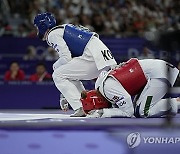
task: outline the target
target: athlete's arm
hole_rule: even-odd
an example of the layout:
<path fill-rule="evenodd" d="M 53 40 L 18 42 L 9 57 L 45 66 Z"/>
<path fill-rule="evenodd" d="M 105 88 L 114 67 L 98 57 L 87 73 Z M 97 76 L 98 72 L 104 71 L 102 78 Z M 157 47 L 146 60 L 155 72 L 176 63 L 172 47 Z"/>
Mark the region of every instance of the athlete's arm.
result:
<path fill-rule="evenodd" d="M 65 30 L 61 29 L 56 29 L 52 31 L 48 34 L 47 39 L 47 43 L 57 51 L 59 55 L 59 60 L 58 60 L 62 65 L 68 62 L 72 59 L 71 55 L 71 51 L 70 53 L 68 46 L 67 47 L 66 43 L 63 38 L 63 31 Z"/>
<path fill-rule="evenodd" d="M 103 111 L 103 113 L 101 117 L 132 117 L 134 112 L 132 111 L 133 112 L 127 111 L 128 112 L 123 111 L 119 108 L 104 108 Z"/>
<path fill-rule="evenodd" d="M 113 108 L 106 109 L 106 108 L 103 109 L 103 113 L 102 117 L 112 117 L 116 116 L 121 117 L 132 117 L 134 113 L 133 105 L 131 97 L 118 81 L 117 81 L 111 77 L 107 79 L 106 80 L 104 83 L 104 95 L 112 104 Z"/>

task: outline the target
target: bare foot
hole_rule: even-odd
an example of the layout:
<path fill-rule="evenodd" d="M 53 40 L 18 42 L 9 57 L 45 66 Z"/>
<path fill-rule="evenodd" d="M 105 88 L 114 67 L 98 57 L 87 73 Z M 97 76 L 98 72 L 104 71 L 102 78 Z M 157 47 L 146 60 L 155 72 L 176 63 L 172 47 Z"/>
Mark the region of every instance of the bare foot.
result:
<path fill-rule="evenodd" d="M 177 97 L 176 99 L 179 103 L 180 101 L 180 97 Z"/>

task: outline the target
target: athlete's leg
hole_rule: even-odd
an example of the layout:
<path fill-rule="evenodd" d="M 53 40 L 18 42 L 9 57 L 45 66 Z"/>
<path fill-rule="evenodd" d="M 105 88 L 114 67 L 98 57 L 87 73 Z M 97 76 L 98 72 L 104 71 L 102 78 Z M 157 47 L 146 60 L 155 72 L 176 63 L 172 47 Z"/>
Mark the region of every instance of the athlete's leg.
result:
<path fill-rule="evenodd" d="M 73 83 L 77 80 L 90 80 L 98 77 L 98 76 L 102 70 L 108 70 L 111 66 L 116 64 L 115 60 L 114 59 L 110 53 L 107 47 L 98 39 L 94 37 L 93 37 L 91 41 L 88 43 L 82 56 L 74 58 L 69 62 L 67 64 L 63 65 L 58 68 L 54 70 L 53 77 L 56 86 L 59 90 L 65 97 L 74 110 L 76 110 L 81 107 L 82 107 L 82 105 L 80 101 L 80 97 L 81 93 L 80 92 L 83 88 L 79 89 L 75 83 Z M 107 51 L 104 53 L 102 52 Z"/>
<path fill-rule="evenodd" d="M 149 79 L 146 86 L 145 87 L 140 95 L 140 96 L 136 102 L 135 112 L 136 116 L 144 117 L 148 117 L 150 112 L 150 110 L 156 103 L 160 101 L 167 92 L 168 85 L 167 80 L 161 79 Z"/>
<path fill-rule="evenodd" d="M 77 87 L 77 81 L 74 80 L 88 80 L 92 79 L 97 78 L 99 74 L 101 71 L 97 70 L 96 63 L 95 65 L 94 61 L 88 61 L 80 57 L 72 59 L 70 62 L 69 62 L 66 64 L 61 66 L 55 70 L 54 69 L 53 78 L 56 86 L 59 90 L 65 97 L 73 109 L 75 110 L 81 107 L 82 107 L 82 105 L 80 101 L 80 97 L 81 93 Z M 76 81 L 76 85 L 75 83 Z M 82 87 L 81 89 L 83 89 Z"/>
<path fill-rule="evenodd" d="M 153 106 L 149 109 L 149 112 L 148 117 L 160 117 L 168 114 L 166 113 L 169 112 L 170 109 L 170 113 L 174 115 L 177 114 L 178 110 L 180 106 L 180 100 L 179 102 L 177 98 L 170 98 L 168 99 L 162 99 L 159 101 Z M 170 102 L 167 102 L 168 101 Z M 170 104 L 167 104 L 168 103 Z"/>

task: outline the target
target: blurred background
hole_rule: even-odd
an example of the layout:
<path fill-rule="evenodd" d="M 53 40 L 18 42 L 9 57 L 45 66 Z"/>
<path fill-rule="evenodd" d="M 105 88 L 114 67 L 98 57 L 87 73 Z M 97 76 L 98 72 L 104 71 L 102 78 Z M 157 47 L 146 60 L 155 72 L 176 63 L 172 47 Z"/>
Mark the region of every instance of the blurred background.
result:
<path fill-rule="evenodd" d="M 163 59 L 169 61 L 180 69 L 180 52 L 178 39 L 180 40 L 179 35 L 175 37 L 169 37 L 173 32 L 178 35 L 180 28 L 180 0 L 12 0 L 1 0 L 0 3 L 0 94 L 1 100 L 0 107 L 1 109 L 14 108 L 40 109 L 41 108 L 59 108 L 59 93 L 54 86 L 51 75 L 52 73 L 52 65 L 57 59 L 57 53 L 50 47 L 36 37 L 36 30 L 33 24 L 33 19 L 38 13 L 45 12 L 51 12 L 57 20 L 57 24 L 61 24 L 70 23 L 87 27 L 92 31 L 96 31 L 102 40 L 110 49 L 118 63 L 119 63 L 133 57 L 137 57 L 138 59 L 155 58 Z M 94 82 L 88 81 L 90 82 L 85 81 L 84 84 L 87 89 L 92 89 L 94 86 Z M 178 95 L 180 92 L 180 88 L 175 88 L 173 95 Z M 180 77 L 174 86 L 179 87 L 180 85 Z M 45 74 L 44 78 L 38 79 L 42 74 Z"/>
<path fill-rule="evenodd" d="M 0 108 L 1 112 L 0 115 L 9 111 L 3 109 L 59 109 L 59 92 L 54 85 L 52 78 L 52 65 L 58 58 L 57 54 L 52 48 L 47 46 L 46 42 L 43 42 L 36 37 L 36 30 L 33 24 L 33 19 L 38 13 L 45 12 L 52 12 L 59 24 L 71 23 L 77 25 L 82 25 L 99 34 L 101 40 L 109 47 L 118 63 L 125 61 L 133 57 L 140 59 L 156 58 L 168 61 L 180 69 L 180 0 L 0 0 Z M 28 154 L 55 153 L 67 154 L 80 153 L 92 154 L 99 153 L 127 154 L 144 153 L 148 154 L 155 153 L 172 154 L 179 153 L 179 144 L 148 144 L 142 142 L 137 149 L 130 149 L 126 142 L 126 137 L 131 133 L 137 131 L 144 137 L 155 136 L 178 137 L 179 133 L 179 129 L 169 129 L 172 126 L 168 119 L 165 123 L 168 129 L 164 129 L 164 119 L 135 119 L 126 119 L 119 121 L 120 125 L 117 130 L 116 123 L 119 119 L 100 119 L 99 121 L 95 119 L 87 121 L 70 119 L 66 121 L 54 119 L 41 121 L 36 120 L 21 122 L 18 125 L 24 125 L 20 128 L 16 128 L 16 122 L 9 124 L 5 122 L 0 123 L 0 141 L 1 153 L 5 152 L 9 154 L 19 154 L 24 153 Z M 174 87 L 167 94 L 172 97 L 180 96 L 180 77 L 179 75 Z M 94 89 L 94 81 L 83 81 L 86 89 Z M 173 123 L 179 124 L 178 118 L 174 118 Z M 65 127 L 60 127 L 61 123 L 69 125 Z M 32 113 L 23 110 L 19 113 Z M 102 128 L 97 127 L 98 124 L 102 124 Z M 7 129 L 2 127 L 7 124 Z M 43 74 L 44 78 L 38 78 Z M 58 114 L 60 110 L 55 111 Z M 42 126 L 44 121 L 45 127 Z M 27 127 L 25 129 L 24 122 Z M 18 129 L 22 131 L 15 131 Z"/>

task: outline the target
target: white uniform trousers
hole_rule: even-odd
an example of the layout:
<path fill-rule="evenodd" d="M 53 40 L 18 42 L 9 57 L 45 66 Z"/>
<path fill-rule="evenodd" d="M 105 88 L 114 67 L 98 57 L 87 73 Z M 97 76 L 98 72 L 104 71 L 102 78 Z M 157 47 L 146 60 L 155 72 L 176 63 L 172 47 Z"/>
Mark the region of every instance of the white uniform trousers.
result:
<path fill-rule="evenodd" d="M 79 80 L 90 80 L 98 77 L 98 76 L 102 70 L 108 70 L 111 66 L 116 64 L 116 61 L 110 57 L 107 59 L 109 57 L 103 57 L 103 55 L 100 55 L 101 51 L 105 50 L 109 50 L 102 42 L 102 41 L 95 37 L 90 40 L 82 56 L 73 58 L 72 60 L 65 64 L 60 66 L 56 69 L 54 71 L 53 75 L 53 79 L 57 88 L 62 93 L 69 103 L 74 110 L 78 109 L 78 108 L 82 107 L 82 104 L 80 100 L 81 91 L 85 89 L 84 88 L 82 84 L 81 84 Z M 96 57 L 95 58 L 96 52 L 98 53 Z M 102 63 L 99 62 L 102 61 Z"/>
<path fill-rule="evenodd" d="M 165 79 L 156 79 L 153 78 L 148 80 L 147 84 L 140 95 L 136 102 L 133 102 L 136 104 L 135 111 L 135 115 L 138 117 L 157 117 L 165 115 L 168 110 L 171 110 L 172 113 L 176 114 L 178 109 L 178 104 L 175 98 L 173 99 L 162 99 L 165 94 L 167 93 L 169 85 L 168 81 Z M 167 105 L 167 101 L 169 101 L 169 106 Z"/>

